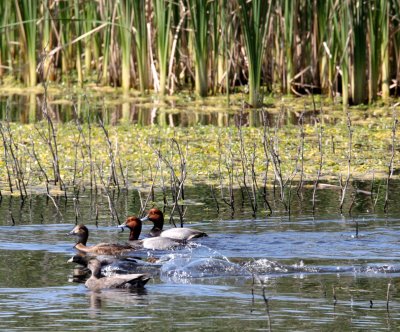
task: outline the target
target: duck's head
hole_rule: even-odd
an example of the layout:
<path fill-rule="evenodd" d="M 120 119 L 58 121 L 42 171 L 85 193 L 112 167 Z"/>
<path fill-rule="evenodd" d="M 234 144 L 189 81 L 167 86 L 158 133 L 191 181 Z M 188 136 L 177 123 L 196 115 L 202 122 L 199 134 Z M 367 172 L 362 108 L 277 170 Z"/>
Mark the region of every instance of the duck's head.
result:
<path fill-rule="evenodd" d="M 87 241 L 89 234 L 88 228 L 84 225 L 82 224 L 78 224 L 66 235 L 75 235 L 77 238 L 77 244 L 82 244 L 86 246 Z"/>
<path fill-rule="evenodd" d="M 87 264 L 87 268 L 91 271 L 93 276 L 98 277 L 100 276 L 101 266 L 101 262 L 95 258 L 93 258 L 89 260 Z"/>
<path fill-rule="evenodd" d="M 148 211 L 148 213 L 145 217 L 141 219 L 141 221 L 145 221 L 149 220 L 153 222 L 154 226 L 150 233 L 153 236 L 158 236 L 161 231 L 162 231 L 164 222 L 164 216 L 162 211 L 156 208 L 153 208 Z"/>
<path fill-rule="evenodd" d="M 138 240 L 139 237 L 141 232 L 142 226 L 142 220 L 135 216 L 129 216 L 124 223 L 118 226 L 118 228 L 120 228 L 123 230 L 125 227 L 130 229 L 130 234 L 129 241 Z"/>

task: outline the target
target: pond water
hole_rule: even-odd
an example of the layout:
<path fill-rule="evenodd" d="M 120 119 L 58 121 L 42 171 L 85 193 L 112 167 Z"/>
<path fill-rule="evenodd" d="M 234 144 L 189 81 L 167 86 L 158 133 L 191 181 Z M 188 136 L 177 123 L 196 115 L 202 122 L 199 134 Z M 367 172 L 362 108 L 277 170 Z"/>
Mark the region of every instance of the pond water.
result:
<path fill-rule="evenodd" d="M 81 192 L 78 216 L 72 197 L 55 197 L 61 211 L 56 210 L 52 201 L 44 195 L 31 195 L 22 204 L 19 198 L 3 196 L 0 206 L 0 316 L 0 330 L 8 331 L 69 330 L 92 331 L 102 330 L 219 331 L 248 331 L 395 330 L 400 328 L 399 278 L 400 274 L 400 207 L 397 203 L 399 184 L 392 182 L 388 214 L 383 212 L 383 197 L 378 197 L 377 204 L 369 195 L 357 194 L 349 215 L 350 202 L 345 203 L 344 214 L 339 213 L 339 192 L 334 190 L 318 190 L 316 208 L 313 213 L 311 201 L 312 190 L 306 186 L 301 196 L 293 195 L 290 216 L 276 199 L 269 193 L 274 212 L 270 217 L 262 207 L 253 218 L 250 206 L 241 200 L 241 192 L 235 191 L 236 207 L 233 214 L 228 206 L 220 203 L 218 210 L 207 186 L 187 187 L 185 195 L 190 205 L 186 205 L 185 226 L 199 229 L 209 233 L 208 237 L 195 240 L 190 247 L 173 251 L 142 251 L 134 254 L 145 259 L 151 256 L 161 260 L 161 266 L 149 270 L 154 276 L 143 291 L 103 291 L 99 293 L 88 291 L 83 284 L 72 281 L 75 267 L 66 261 L 75 253 L 72 238 L 66 236 L 77 220 L 87 225 L 91 231 L 88 243 L 126 241 L 128 232 L 119 233 L 116 228 L 116 221 L 110 219 L 107 198 L 89 191 Z M 140 211 L 140 202 L 136 190 L 115 194 L 115 203 L 120 219 Z M 157 193 L 155 205 L 162 207 L 162 196 Z M 147 233 L 151 227 L 146 222 L 143 232 Z M 172 208 L 166 207 L 167 218 Z M 96 218 L 95 205 L 100 217 Z"/>

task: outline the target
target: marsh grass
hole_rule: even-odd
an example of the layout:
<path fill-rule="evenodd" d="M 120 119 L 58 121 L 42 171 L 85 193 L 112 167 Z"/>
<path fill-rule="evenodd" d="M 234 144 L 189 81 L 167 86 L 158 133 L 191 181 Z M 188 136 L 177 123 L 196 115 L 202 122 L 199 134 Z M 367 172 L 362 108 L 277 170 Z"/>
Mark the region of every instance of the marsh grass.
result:
<path fill-rule="evenodd" d="M 45 192 L 54 199 L 56 195 L 69 195 L 71 191 L 76 197 L 87 188 L 94 190 L 101 190 L 108 199 L 110 212 L 115 220 L 119 219 L 113 199 L 113 191 L 138 189 L 149 195 L 143 205 L 151 204 L 157 191 L 164 192 L 163 204 L 174 207 L 174 213 L 182 222 L 185 214 L 186 188 L 201 183 L 211 187 L 214 198 L 234 213 L 240 201 L 248 203 L 254 215 L 266 212 L 270 214 L 282 208 L 290 213 L 294 196 L 294 183 L 301 182 L 297 190 L 298 197 L 302 197 L 303 190 L 313 188 L 312 202 L 317 210 L 321 195 L 320 188 L 336 188 L 343 212 L 353 206 L 359 192 L 357 182 L 372 180 L 371 195 L 365 190 L 365 195 L 370 195 L 373 202 L 385 196 L 390 186 L 375 185 L 379 181 L 390 179 L 390 183 L 399 177 L 394 170 L 398 168 L 396 149 L 398 132 L 394 130 L 393 119 L 397 105 L 388 110 L 374 109 L 374 116 L 366 120 L 364 111 L 350 108 L 345 117 L 340 110 L 332 111 L 332 105 L 322 105 L 316 109 L 311 99 L 305 102 L 302 112 L 311 111 L 306 122 L 302 114 L 299 124 L 290 120 L 294 110 L 287 107 L 287 102 L 281 104 L 274 116 L 267 111 L 257 112 L 252 116 L 260 118 L 261 127 L 249 126 L 249 111 L 243 108 L 237 121 L 220 127 L 208 126 L 174 127 L 145 126 L 132 124 L 131 120 L 117 121 L 118 112 L 111 113 L 104 104 L 100 118 L 89 111 L 93 103 L 86 97 L 81 100 L 82 105 L 73 104 L 74 112 L 65 123 L 60 122 L 57 109 L 42 100 L 41 112 L 43 119 L 33 123 L 23 124 L 13 122 L 9 116 L 2 119 L 3 145 L 0 149 L 1 177 L 5 179 L 0 188 L 2 195 L 12 194 L 22 198 L 34 192 Z M 334 185 L 341 177 L 345 173 L 345 180 L 339 185 Z"/>
<path fill-rule="evenodd" d="M 194 85 L 198 95 L 203 96 L 220 91 L 228 93 L 242 91 L 248 86 L 248 104 L 259 107 L 268 93 L 292 93 L 298 95 L 321 91 L 333 97 L 341 95 L 344 105 L 372 102 L 380 95 L 386 102 L 390 95 L 399 94 L 400 51 L 399 4 L 397 0 L 346 1 L 286 0 L 253 1 L 233 0 L 204 1 L 192 0 L 173 2 L 168 0 L 108 1 L 104 0 L 88 1 L 17 0 L 1 2 L 0 9 L 3 14 L 0 23 L 0 78 L 12 77 L 31 87 L 37 84 L 36 65 L 43 52 L 54 55 L 44 67 L 44 72 L 51 68 L 49 79 L 70 84 L 89 84 L 101 80 L 103 84 L 122 87 L 125 92 L 134 87 L 144 93 L 158 87 L 158 76 L 160 80 L 160 93 L 176 93 Z M 260 89 L 266 90 L 267 94 L 261 93 Z"/>

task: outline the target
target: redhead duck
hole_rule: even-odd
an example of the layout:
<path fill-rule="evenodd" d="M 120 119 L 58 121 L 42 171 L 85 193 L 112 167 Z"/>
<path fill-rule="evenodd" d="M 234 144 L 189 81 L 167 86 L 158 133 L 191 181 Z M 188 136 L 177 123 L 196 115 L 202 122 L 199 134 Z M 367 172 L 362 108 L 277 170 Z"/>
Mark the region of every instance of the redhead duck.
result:
<path fill-rule="evenodd" d="M 82 252 L 90 254 L 101 255 L 116 255 L 124 253 L 131 251 L 135 248 L 130 245 L 125 245 L 109 243 L 101 243 L 94 246 L 86 246 L 87 240 L 88 240 L 89 232 L 88 228 L 82 224 L 78 224 L 80 225 L 75 226 L 73 230 L 67 234 L 69 235 L 73 235 L 77 236 L 77 244 L 73 247 Z"/>
<path fill-rule="evenodd" d="M 159 236 L 161 237 L 165 237 L 176 240 L 190 240 L 196 238 L 207 236 L 207 234 L 198 230 L 189 228 L 173 228 L 163 231 L 162 231 L 164 223 L 164 217 L 162 211 L 156 208 L 153 208 L 148 211 L 148 215 L 141 219 L 141 221 L 145 221 L 149 220 L 153 222 L 154 226 L 150 231 L 149 235 L 153 237 Z"/>
<path fill-rule="evenodd" d="M 157 237 L 147 238 L 140 240 L 139 239 L 142 227 L 142 220 L 135 216 L 131 216 L 122 224 L 117 227 L 124 229 L 125 227 L 130 229 L 130 233 L 129 240 L 131 245 L 138 249 L 142 248 L 146 249 L 157 250 L 166 250 L 175 248 L 184 245 L 185 243 L 184 241 L 173 239 L 166 237 Z"/>
<path fill-rule="evenodd" d="M 87 267 L 92 273 L 90 278 L 85 282 L 85 286 L 89 289 L 93 291 L 97 291 L 102 289 L 119 288 L 131 289 L 134 288 L 143 288 L 150 278 L 148 275 L 142 274 L 134 274 L 118 275 L 107 277 L 101 277 L 101 262 L 93 257 L 88 263 Z"/>

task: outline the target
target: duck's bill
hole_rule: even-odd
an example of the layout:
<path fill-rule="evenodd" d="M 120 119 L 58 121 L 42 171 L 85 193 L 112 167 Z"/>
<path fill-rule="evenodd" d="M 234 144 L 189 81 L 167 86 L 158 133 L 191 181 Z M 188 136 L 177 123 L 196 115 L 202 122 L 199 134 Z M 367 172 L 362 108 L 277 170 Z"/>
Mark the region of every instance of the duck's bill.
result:
<path fill-rule="evenodd" d="M 143 221 L 142 222 L 148 221 L 149 220 L 149 216 L 147 215 L 139 220 Z"/>
<path fill-rule="evenodd" d="M 126 226 L 125 224 L 120 224 L 122 225 L 118 225 L 117 228 L 122 230 L 120 231 L 123 232 Z"/>

